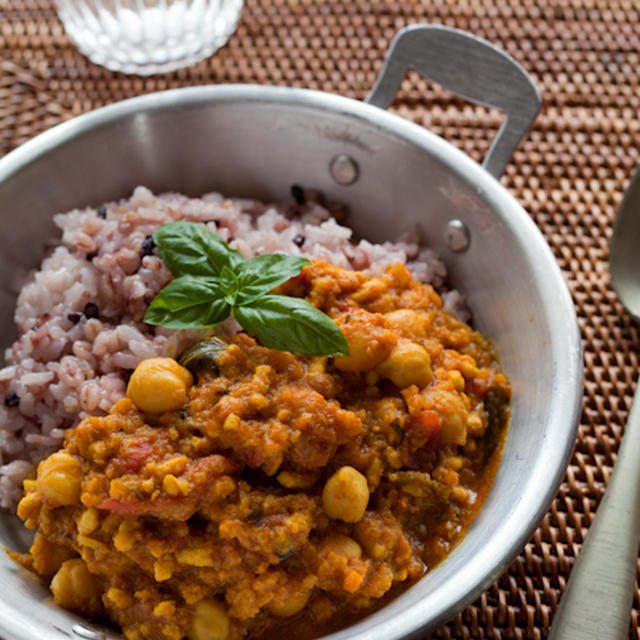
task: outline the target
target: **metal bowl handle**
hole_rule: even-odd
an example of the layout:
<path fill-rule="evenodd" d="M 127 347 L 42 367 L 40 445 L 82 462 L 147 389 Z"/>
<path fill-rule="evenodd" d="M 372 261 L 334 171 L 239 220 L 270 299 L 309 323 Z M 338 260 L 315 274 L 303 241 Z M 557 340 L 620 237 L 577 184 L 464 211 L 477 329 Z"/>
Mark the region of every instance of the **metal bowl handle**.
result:
<path fill-rule="evenodd" d="M 389 49 L 383 68 L 365 102 L 385 109 L 392 105 L 408 67 L 412 67 L 422 75 L 438 83 L 446 89 L 472 102 L 499 109 L 506 114 L 506 118 L 499 130 L 483 162 L 483 167 L 498 179 L 512 154 L 533 123 L 540 109 L 542 102 L 540 94 L 529 75 L 517 61 L 487 41 L 465 32 L 440 25 L 413 25 L 404 28 L 396 35 Z"/>

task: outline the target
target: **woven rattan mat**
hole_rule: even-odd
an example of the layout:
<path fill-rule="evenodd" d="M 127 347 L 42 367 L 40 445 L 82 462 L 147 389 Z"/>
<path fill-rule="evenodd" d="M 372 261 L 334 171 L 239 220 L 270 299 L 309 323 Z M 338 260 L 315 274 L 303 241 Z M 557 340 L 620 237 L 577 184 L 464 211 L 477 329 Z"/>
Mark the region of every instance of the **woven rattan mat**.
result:
<path fill-rule="evenodd" d="M 0 0 L 0 155 L 47 128 L 80 113 L 131 96 L 172 87 L 208 83 L 247 82 L 310 87 L 362 99 L 372 85 L 395 31 L 409 23 L 424 21 L 459 27 L 489 40 L 515 57 L 533 76 L 544 97 L 544 108 L 533 129 L 508 166 L 502 182 L 534 218 L 549 242 L 567 278 L 578 311 L 585 351 L 585 392 L 578 444 L 559 494 L 531 540 L 505 574 L 471 606 L 433 634 L 433 638 L 546 638 L 553 611 L 609 476 L 632 399 L 640 344 L 638 326 L 623 310 L 609 285 L 607 246 L 616 209 L 637 160 L 640 143 L 640 93 L 639 89 L 640 5 L 633 0 L 247 0 L 240 26 L 225 48 L 201 64 L 175 73 L 147 78 L 113 74 L 88 62 L 69 42 L 49 0 Z M 431 129 L 480 160 L 500 119 L 495 113 L 460 102 L 412 73 L 408 75 L 394 108 L 404 116 Z M 640 629 L 639 600 L 637 587 L 629 638 L 638 638 Z"/>

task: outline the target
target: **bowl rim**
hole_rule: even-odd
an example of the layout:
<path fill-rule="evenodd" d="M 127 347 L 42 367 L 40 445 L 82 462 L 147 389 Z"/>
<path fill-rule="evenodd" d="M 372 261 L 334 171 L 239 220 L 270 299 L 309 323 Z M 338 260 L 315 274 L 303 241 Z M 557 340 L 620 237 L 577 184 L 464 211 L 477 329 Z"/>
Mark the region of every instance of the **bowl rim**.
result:
<path fill-rule="evenodd" d="M 508 522 L 516 526 L 516 535 L 502 526 L 502 534 L 490 543 L 488 559 L 472 558 L 463 574 L 471 579 L 455 598 L 430 594 L 430 618 L 426 621 L 418 583 L 379 610 L 353 625 L 324 637 L 325 640 L 350 640 L 371 638 L 371 627 L 375 625 L 375 635 L 390 640 L 413 637 L 445 622 L 478 597 L 508 566 L 519 553 L 545 514 L 563 479 L 573 448 L 580 417 L 583 387 L 582 346 L 575 308 L 560 268 L 542 233 L 524 209 L 500 182 L 462 151 L 427 129 L 398 115 L 354 99 L 311 89 L 249 84 L 232 84 L 185 87 L 150 93 L 120 101 L 78 116 L 44 131 L 0 159 L 0 194 L 5 182 L 28 165 L 78 137 L 132 115 L 159 110 L 179 110 L 228 102 L 283 104 L 336 113 L 360 120 L 434 157 L 460 174 L 473 185 L 494 210 L 508 213 L 501 216 L 514 235 L 527 240 L 526 247 L 537 275 L 552 294 L 545 308 L 555 331 L 551 332 L 551 346 L 554 357 L 554 375 L 560 370 L 563 387 L 553 388 L 557 397 L 556 410 L 549 421 L 560 426 L 544 443 L 547 469 L 546 490 L 532 495 L 532 490 L 522 495 Z M 20 618 L 0 599 L 0 633 L 16 640 L 36 639 L 33 620 Z M 444 562 L 429 573 L 437 572 Z"/>

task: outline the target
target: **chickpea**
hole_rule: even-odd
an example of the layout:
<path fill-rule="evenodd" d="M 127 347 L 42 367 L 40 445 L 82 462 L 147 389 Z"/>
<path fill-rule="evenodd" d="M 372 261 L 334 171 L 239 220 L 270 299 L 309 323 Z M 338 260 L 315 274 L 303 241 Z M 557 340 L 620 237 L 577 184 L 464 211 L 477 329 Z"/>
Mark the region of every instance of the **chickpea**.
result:
<path fill-rule="evenodd" d="M 455 444 L 462 446 L 466 444 L 467 438 L 467 428 L 463 416 L 459 413 L 451 413 L 442 420 L 442 426 L 440 434 L 440 441 L 442 445 Z"/>
<path fill-rule="evenodd" d="M 469 416 L 465 401 L 460 394 L 444 389 L 438 389 L 428 388 L 422 392 L 422 396 L 427 406 L 431 406 L 439 414 L 441 422 L 440 439 L 440 444 L 443 445 L 455 444 L 463 446 L 467 443 L 467 421 Z"/>
<path fill-rule="evenodd" d="M 101 600 L 102 590 L 98 579 L 90 573 L 84 561 L 78 557 L 64 562 L 51 581 L 50 588 L 54 596 L 54 600 L 59 606 L 87 615 L 95 614 L 101 611 Z"/>
<path fill-rule="evenodd" d="M 404 388 L 414 384 L 420 387 L 425 387 L 432 379 L 431 359 L 427 351 L 420 344 L 404 339 L 398 342 L 389 355 L 376 369 L 379 374 L 390 379 L 398 388 Z"/>
<path fill-rule="evenodd" d="M 194 613 L 191 632 L 188 634 L 189 640 L 227 640 L 230 633 L 230 620 L 223 605 L 219 601 L 212 599 L 201 600 L 196 606 Z"/>
<path fill-rule="evenodd" d="M 89 535 L 97 529 L 99 525 L 99 517 L 97 509 L 92 507 L 82 512 L 83 513 L 76 519 L 78 533 L 82 535 Z"/>
<path fill-rule="evenodd" d="M 414 337 L 425 337 L 427 334 L 427 328 L 431 321 L 431 313 L 409 309 L 397 309 L 383 315 L 391 327 L 402 334 Z"/>
<path fill-rule="evenodd" d="M 184 405 L 186 401 L 188 387 L 193 384 L 193 378 L 191 373 L 171 358 L 148 358 L 139 363 L 130 378 L 127 389 L 127 394 L 140 410 L 151 413 L 161 413 L 177 409 Z"/>
<path fill-rule="evenodd" d="M 357 522 L 364 516 L 369 500 L 369 490 L 366 477 L 352 466 L 343 466 L 328 479 L 323 489 L 322 498 L 323 509 L 330 518 L 342 520 L 351 523 Z"/>
<path fill-rule="evenodd" d="M 362 549 L 358 542 L 351 537 L 339 534 L 334 534 L 325 539 L 322 544 L 323 548 L 340 556 L 342 556 L 348 559 L 360 559 L 362 555 Z"/>
<path fill-rule="evenodd" d="M 38 467 L 36 484 L 37 490 L 43 497 L 46 504 L 51 507 L 56 507 L 76 504 L 79 500 L 81 491 L 82 471 L 82 462 L 65 451 L 58 451 L 41 462 Z"/>
<path fill-rule="evenodd" d="M 383 316 L 356 309 L 340 316 L 335 320 L 347 340 L 350 352 L 348 356 L 339 356 L 334 359 L 335 367 L 343 371 L 352 371 L 357 372 L 370 370 L 374 368 L 387 357 L 397 341 L 397 336 L 387 328 Z"/>
<path fill-rule="evenodd" d="M 300 590 L 300 591 L 289 593 L 286 601 L 281 603 L 270 603 L 267 608 L 273 614 L 279 617 L 289 617 L 294 615 L 303 609 L 307 603 L 311 594 L 311 590 Z"/>
<path fill-rule="evenodd" d="M 59 545 L 50 541 L 41 534 L 36 533 L 33 545 L 30 550 L 33 560 L 33 566 L 37 573 L 49 577 L 55 575 L 65 561 L 71 559 L 75 554 L 71 549 Z"/>

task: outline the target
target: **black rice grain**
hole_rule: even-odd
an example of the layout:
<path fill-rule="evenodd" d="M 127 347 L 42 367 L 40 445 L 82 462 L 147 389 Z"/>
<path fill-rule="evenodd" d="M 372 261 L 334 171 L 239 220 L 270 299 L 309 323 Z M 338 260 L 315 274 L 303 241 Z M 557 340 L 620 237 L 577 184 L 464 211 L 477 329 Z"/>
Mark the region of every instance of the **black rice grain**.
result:
<path fill-rule="evenodd" d="M 11 392 L 6 395 L 4 400 L 5 406 L 10 407 L 15 407 L 19 405 L 20 399 L 18 395 L 14 392 Z"/>
<path fill-rule="evenodd" d="M 84 308 L 84 315 L 88 318 L 98 318 L 99 314 L 99 310 L 97 305 L 93 302 L 88 302 Z"/>
<path fill-rule="evenodd" d="M 152 255 L 153 251 L 156 245 L 151 234 L 145 236 L 145 238 L 142 243 L 140 253 L 141 258 L 142 258 L 148 255 Z"/>

